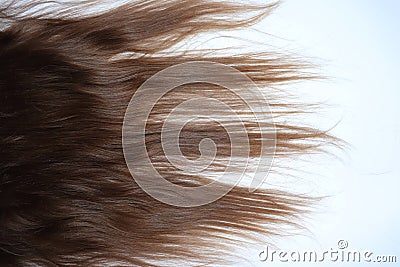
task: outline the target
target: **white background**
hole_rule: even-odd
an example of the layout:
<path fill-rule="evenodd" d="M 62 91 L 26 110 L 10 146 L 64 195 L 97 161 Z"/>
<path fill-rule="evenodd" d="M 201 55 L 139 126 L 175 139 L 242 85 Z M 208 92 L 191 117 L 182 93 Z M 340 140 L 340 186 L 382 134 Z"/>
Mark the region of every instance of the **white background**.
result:
<path fill-rule="evenodd" d="M 275 240 L 281 250 L 306 250 L 325 251 L 331 248 L 336 249 L 338 240 L 346 240 L 349 245 L 348 250 L 357 251 L 370 251 L 377 255 L 397 255 L 397 263 L 380 264 L 376 263 L 313 263 L 309 264 L 289 263 L 281 264 L 257 261 L 258 253 L 264 248 L 254 249 L 243 249 L 241 253 L 250 261 L 242 261 L 238 266 L 400 266 L 400 215 L 399 211 L 400 167 L 400 124 L 399 120 L 400 110 L 400 1 L 323 0 L 286 0 L 272 15 L 255 27 L 272 35 L 272 45 L 307 56 L 320 58 L 322 67 L 319 71 L 332 78 L 328 81 L 307 83 L 295 86 L 301 92 L 307 93 L 314 99 L 328 101 L 334 108 L 322 117 L 321 122 L 326 119 L 340 121 L 332 132 L 350 144 L 345 153 L 339 155 L 341 160 L 318 158 L 314 167 L 309 165 L 314 174 L 307 178 L 320 193 L 332 195 L 323 204 L 319 211 L 310 218 L 309 231 L 299 236 L 286 237 Z M 265 35 L 253 31 L 250 37 L 253 41 L 263 39 Z"/>

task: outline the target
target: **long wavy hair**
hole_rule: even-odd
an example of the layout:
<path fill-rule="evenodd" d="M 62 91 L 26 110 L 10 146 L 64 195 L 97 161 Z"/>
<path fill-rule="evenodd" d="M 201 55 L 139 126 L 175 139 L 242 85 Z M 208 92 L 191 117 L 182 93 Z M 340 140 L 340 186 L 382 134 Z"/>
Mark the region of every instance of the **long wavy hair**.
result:
<path fill-rule="evenodd" d="M 246 186 L 238 185 L 216 201 L 193 207 L 180 207 L 161 202 L 147 194 L 134 180 L 126 162 L 121 135 L 127 106 L 139 87 L 154 74 L 173 65 L 192 61 L 221 63 L 246 74 L 267 97 L 275 127 L 274 160 L 271 172 L 279 172 L 286 167 L 290 169 L 287 159 L 324 150 L 326 144 L 337 145 L 340 141 L 326 132 L 306 125 L 299 116 L 313 110 L 314 105 L 290 100 L 293 96 L 286 93 L 285 88 L 289 83 L 320 77 L 309 70 L 310 65 L 282 53 L 264 52 L 238 54 L 226 49 L 220 54 L 204 49 L 175 49 L 178 45 L 200 33 L 244 28 L 256 23 L 270 13 L 278 4 L 254 4 L 216 0 L 163 0 L 129 1 L 103 9 L 100 1 L 32 1 L 5 1 L 0 4 L 0 203 L 0 266 L 172 266 L 171 261 L 183 262 L 185 266 L 207 264 L 228 264 L 231 248 L 247 240 L 280 234 L 288 226 L 301 224 L 301 217 L 317 199 L 304 194 L 262 187 L 250 193 Z M 182 173 L 163 155 L 162 132 L 163 119 L 179 104 L 195 97 L 210 97 L 222 100 L 242 116 L 250 146 L 250 158 L 260 156 L 262 148 L 262 129 L 270 126 L 255 123 L 241 100 L 225 88 L 200 82 L 180 86 L 163 97 L 154 107 L 146 125 L 145 142 L 149 157 L 158 171 L 172 183 L 187 187 L 196 187 L 210 182 L 230 164 L 224 160 L 230 157 L 232 149 L 224 127 L 211 121 L 187 123 L 180 135 L 181 151 L 187 159 L 200 158 L 199 143 L 205 138 L 211 138 L 217 146 L 216 163 L 210 165 L 206 175 Z M 226 116 L 223 121 L 235 125 L 240 123 Z M 256 98 L 249 101 L 262 101 Z"/>

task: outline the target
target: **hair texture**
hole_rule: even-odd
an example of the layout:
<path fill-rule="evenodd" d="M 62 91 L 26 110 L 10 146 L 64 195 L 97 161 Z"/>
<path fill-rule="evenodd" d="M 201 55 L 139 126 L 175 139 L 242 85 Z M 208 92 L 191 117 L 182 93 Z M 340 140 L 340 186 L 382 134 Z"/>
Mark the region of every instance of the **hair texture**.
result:
<path fill-rule="evenodd" d="M 305 195 L 281 190 L 261 188 L 251 193 L 247 187 L 238 185 L 222 198 L 203 206 L 182 208 L 166 204 L 151 197 L 135 183 L 126 164 L 122 148 L 121 133 L 126 108 L 135 91 L 151 76 L 172 65 L 192 61 L 211 61 L 226 64 L 248 75 L 267 96 L 276 126 L 276 145 L 275 162 L 291 168 L 285 162 L 290 157 L 322 151 L 325 144 L 337 144 L 338 140 L 326 132 L 303 124 L 297 117 L 307 112 L 307 104 L 291 103 L 283 87 L 290 83 L 319 77 L 308 70 L 309 65 L 278 53 L 267 52 L 215 55 L 209 50 L 184 49 L 175 51 L 176 46 L 200 33 L 244 28 L 254 24 L 272 11 L 277 4 L 260 5 L 236 2 L 203 0 L 147 0 L 125 2 L 112 8 L 95 12 L 97 1 L 64 1 L 60 3 L 31 1 L 4 1 L 0 7 L 1 30 L 0 42 L 0 266 L 172 266 L 175 260 L 191 265 L 230 263 L 227 258 L 233 246 L 246 239 L 256 240 L 257 236 L 280 235 L 287 226 L 296 225 L 315 200 Z M 181 86 L 165 96 L 154 107 L 146 129 L 146 145 L 151 159 L 167 179 L 176 184 L 192 187 L 212 181 L 212 176 L 187 175 L 176 170 L 163 155 L 160 134 L 163 119 L 176 105 L 195 96 L 209 96 L 222 99 L 243 114 L 249 114 L 241 102 L 221 86 L 200 83 Z M 198 144 L 205 136 L 213 139 L 217 145 L 219 163 L 212 165 L 208 173 L 221 173 L 231 152 L 229 140 L 220 125 L 209 123 L 188 124 L 183 130 L 179 140 L 185 157 L 196 159 L 200 155 Z M 260 132 L 249 118 L 245 123 L 254 157 L 260 154 Z"/>

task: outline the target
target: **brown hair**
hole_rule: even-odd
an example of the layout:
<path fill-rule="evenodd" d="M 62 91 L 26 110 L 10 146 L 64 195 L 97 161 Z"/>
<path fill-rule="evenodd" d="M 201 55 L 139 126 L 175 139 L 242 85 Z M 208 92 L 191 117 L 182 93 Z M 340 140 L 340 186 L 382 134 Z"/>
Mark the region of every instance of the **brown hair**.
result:
<path fill-rule="evenodd" d="M 0 266 L 103 266 L 107 265 L 170 266 L 169 260 L 180 260 L 192 265 L 225 262 L 230 249 L 241 238 L 257 238 L 252 234 L 272 235 L 281 233 L 281 229 L 294 224 L 314 200 L 310 197 L 285 191 L 261 188 L 251 193 L 245 186 L 236 186 L 228 194 L 213 202 L 196 207 L 179 207 L 160 202 L 147 194 L 134 182 L 125 161 L 121 137 L 126 108 L 135 91 L 148 79 L 159 71 L 176 64 L 192 61 L 212 61 L 230 66 L 249 76 L 268 98 L 276 129 L 275 161 L 284 163 L 288 157 L 320 151 L 322 144 L 337 144 L 338 140 L 327 133 L 302 124 L 296 117 L 306 112 L 307 105 L 290 102 L 286 93 L 278 86 L 318 76 L 306 71 L 308 65 L 281 55 L 268 52 L 212 56 L 207 50 L 174 50 L 174 46 L 186 39 L 203 32 L 241 28 L 257 22 L 275 8 L 276 4 L 254 5 L 220 1 L 203 0 L 165 1 L 148 0 L 126 3 L 110 10 L 95 12 L 90 9 L 100 3 L 90 1 L 53 3 L 31 1 L 20 4 L 14 1 L 1 3 L 0 62 L 0 156 Z M 214 178 L 182 173 L 171 165 L 162 153 L 161 134 L 162 120 L 177 105 L 193 97 L 206 96 L 222 99 L 242 115 L 251 114 L 245 108 L 242 101 L 220 86 L 203 83 L 194 83 L 180 86 L 168 94 L 154 106 L 146 127 L 146 146 L 151 160 L 166 179 L 176 184 L 192 187 L 207 183 Z M 210 172 L 222 173 L 232 149 L 222 126 L 209 121 L 205 123 L 189 123 L 182 131 L 180 142 L 182 153 L 188 158 L 197 159 L 200 155 L 198 144 L 205 136 L 213 139 L 217 145 L 219 163 L 210 165 Z M 261 126 L 249 118 L 244 121 L 250 144 L 250 157 L 257 157 L 262 149 L 260 129 L 267 126 Z"/>

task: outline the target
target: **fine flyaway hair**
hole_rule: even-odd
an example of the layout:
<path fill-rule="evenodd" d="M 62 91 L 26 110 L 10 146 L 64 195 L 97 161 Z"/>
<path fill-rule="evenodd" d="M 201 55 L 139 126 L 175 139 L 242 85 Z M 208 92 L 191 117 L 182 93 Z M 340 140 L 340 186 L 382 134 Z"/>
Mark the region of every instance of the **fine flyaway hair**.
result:
<path fill-rule="evenodd" d="M 0 7 L 0 266 L 177 266 L 213 266 L 231 263 L 230 259 L 236 246 L 268 236 L 281 235 L 287 227 L 301 225 L 302 217 L 317 199 L 301 193 L 262 186 L 250 191 L 248 186 L 238 184 L 223 196 L 203 205 L 171 205 L 153 197 L 136 182 L 136 178 L 151 180 L 153 174 L 140 167 L 143 159 L 138 149 L 129 150 L 131 157 L 126 154 L 123 134 L 128 105 L 139 110 L 130 126 L 135 129 L 134 120 L 141 117 L 140 110 L 154 96 L 155 90 L 143 90 L 138 101 L 130 102 L 141 86 L 159 72 L 177 64 L 196 62 L 207 69 L 206 61 L 228 66 L 249 77 L 253 82 L 252 86 L 237 83 L 244 91 L 258 88 L 267 99 L 274 129 L 273 156 L 272 167 L 260 166 L 273 174 L 289 169 L 292 158 L 325 151 L 326 145 L 337 145 L 340 141 L 327 132 L 308 125 L 300 117 L 313 110 L 314 105 L 291 100 L 293 96 L 284 90 L 293 82 L 318 78 L 309 68 L 313 66 L 279 52 L 248 52 L 238 53 L 228 49 L 198 49 L 179 46 L 201 34 L 245 28 L 261 20 L 276 7 L 277 3 L 259 4 L 237 1 L 211 0 L 163 0 L 125 1 L 117 5 L 100 1 L 17 1 L 3 0 Z M 261 132 L 271 130 L 271 123 L 256 121 L 242 99 L 226 87 L 201 81 L 179 85 L 155 102 L 146 121 L 144 141 L 149 159 L 156 170 L 170 183 L 188 188 L 196 188 L 211 182 L 230 165 L 232 151 L 244 150 L 245 142 L 241 139 L 231 145 L 229 129 L 244 128 L 250 149 L 247 157 L 242 155 L 235 158 L 236 163 L 257 159 L 263 153 L 265 137 Z M 179 118 L 204 111 L 223 115 L 218 119 L 200 118 L 188 121 L 179 133 L 179 150 L 190 163 L 202 157 L 202 146 L 211 139 L 216 148 L 215 159 L 203 172 L 184 172 L 165 156 L 162 129 L 164 120 L 180 104 Z M 264 103 L 257 95 L 247 94 L 247 102 L 255 104 Z M 224 114 L 225 105 L 229 106 L 242 120 Z M 210 78 L 229 80 L 219 71 L 209 74 Z M 180 105 L 194 99 L 201 100 L 204 105 Z M 225 104 L 219 107 L 208 98 L 217 99 Z M 168 83 L 173 77 L 168 75 L 162 82 Z M 126 136 L 135 141 L 134 134 Z M 129 168 L 129 158 L 134 167 Z"/>

